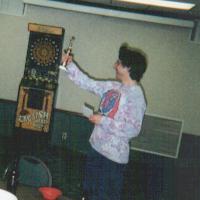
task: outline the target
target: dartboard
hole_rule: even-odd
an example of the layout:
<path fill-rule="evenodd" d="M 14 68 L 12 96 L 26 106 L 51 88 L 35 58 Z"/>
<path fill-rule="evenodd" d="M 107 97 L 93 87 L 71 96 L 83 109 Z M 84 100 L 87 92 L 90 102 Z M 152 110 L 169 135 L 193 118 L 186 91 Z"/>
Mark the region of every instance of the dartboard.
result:
<path fill-rule="evenodd" d="M 36 39 L 32 42 L 32 43 L 30 47 L 30 59 L 38 66 L 50 66 L 55 65 L 55 64 L 59 57 L 59 51 L 60 53 L 59 47 L 56 43 L 56 42 L 53 38 L 45 37 L 41 37 Z"/>

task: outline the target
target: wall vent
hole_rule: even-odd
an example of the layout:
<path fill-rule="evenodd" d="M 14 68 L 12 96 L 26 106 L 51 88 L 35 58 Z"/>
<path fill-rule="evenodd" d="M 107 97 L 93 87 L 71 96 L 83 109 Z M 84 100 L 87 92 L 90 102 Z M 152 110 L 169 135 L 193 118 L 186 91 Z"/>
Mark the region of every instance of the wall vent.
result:
<path fill-rule="evenodd" d="M 146 114 L 144 118 L 142 128 L 140 133 L 138 137 L 132 139 L 131 144 L 131 149 L 140 151 L 159 155 L 167 157 L 176 158 L 178 157 L 179 149 L 182 136 L 183 121 L 181 120 L 169 118 L 158 116 Z"/>

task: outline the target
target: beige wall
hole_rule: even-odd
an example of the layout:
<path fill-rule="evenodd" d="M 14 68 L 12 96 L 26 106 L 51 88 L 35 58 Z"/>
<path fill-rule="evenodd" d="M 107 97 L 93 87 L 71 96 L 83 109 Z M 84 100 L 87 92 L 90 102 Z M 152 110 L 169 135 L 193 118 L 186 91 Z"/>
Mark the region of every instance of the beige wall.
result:
<path fill-rule="evenodd" d="M 184 132 L 193 134 L 200 135 L 200 125 L 199 121 L 200 117 L 200 108 L 199 104 L 200 94 L 199 90 L 200 86 L 200 58 L 199 54 L 200 50 L 200 46 L 189 41 L 189 37 L 190 29 L 173 26 L 155 24 L 129 20 L 80 13 L 41 7 L 32 6 L 28 6 L 25 16 L 17 17 L 6 15 L 0 15 L 0 70 L 0 98 L 12 100 L 16 100 L 19 84 L 23 75 L 29 34 L 27 27 L 28 23 L 31 22 L 64 27 L 66 31 L 65 36 L 65 47 L 68 43 L 69 39 L 73 34 L 76 38 L 73 49 L 76 61 L 81 65 L 81 67 L 91 75 L 100 78 L 114 78 L 114 72 L 112 67 L 117 57 L 119 47 L 121 43 L 126 41 L 131 45 L 142 49 L 147 53 L 149 61 L 148 69 L 142 81 L 146 94 L 148 102 L 148 106 L 147 113 L 180 119 L 184 119 Z M 62 71 L 59 78 L 59 86 L 57 96 L 56 107 L 66 110 L 81 112 L 81 107 L 84 102 L 94 105 L 97 109 L 99 99 L 91 94 L 78 88 L 66 78 Z"/>

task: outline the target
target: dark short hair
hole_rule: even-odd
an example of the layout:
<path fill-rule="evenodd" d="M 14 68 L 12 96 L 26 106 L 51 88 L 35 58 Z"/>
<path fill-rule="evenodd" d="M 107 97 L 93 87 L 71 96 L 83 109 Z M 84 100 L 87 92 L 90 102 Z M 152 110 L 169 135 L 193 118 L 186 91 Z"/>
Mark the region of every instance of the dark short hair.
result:
<path fill-rule="evenodd" d="M 147 59 L 145 53 L 138 49 L 133 48 L 127 45 L 129 44 L 125 43 L 123 44 L 122 44 L 119 50 L 119 59 L 120 59 L 123 66 L 126 67 L 130 68 L 130 71 L 129 71 L 131 79 L 135 80 L 139 82 L 143 75 L 146 70 L 147 66 Z"/>

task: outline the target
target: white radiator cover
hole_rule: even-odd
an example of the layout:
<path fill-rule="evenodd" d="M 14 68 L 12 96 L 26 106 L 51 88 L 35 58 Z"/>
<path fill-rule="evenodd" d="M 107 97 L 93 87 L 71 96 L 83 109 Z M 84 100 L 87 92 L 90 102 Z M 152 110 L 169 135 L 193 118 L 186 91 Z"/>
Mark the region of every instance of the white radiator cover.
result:
<path fill-rule="evenodd" d="M 169 118 L 162 116 L 154 115 L 150 114 L 146 114 L 144 118 L 142 128 L 140 133 L 138 137 L 132 139 L 131 144 L 131 149 L 144 152 L 158 155 L 166 157 L 177 158 L 178 158 L 179 150 L 182 136 L 183 124 L 183 120 L 177 119 Z"/>

